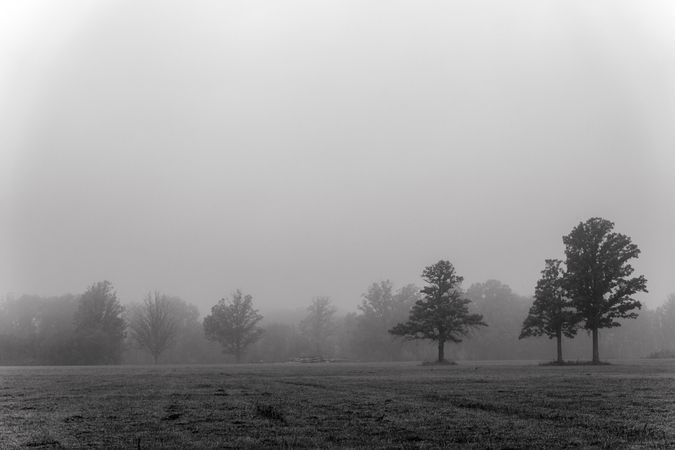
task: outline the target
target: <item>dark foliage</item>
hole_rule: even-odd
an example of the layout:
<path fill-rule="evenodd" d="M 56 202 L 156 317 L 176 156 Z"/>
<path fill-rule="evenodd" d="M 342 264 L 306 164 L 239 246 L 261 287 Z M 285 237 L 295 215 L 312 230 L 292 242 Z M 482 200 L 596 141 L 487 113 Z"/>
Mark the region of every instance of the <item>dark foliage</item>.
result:
<path fill-rule="evenodd" d="M 462 293 L 459 287 L 463 278 L 457 275 L 453 266 L 449 261 L 442 260 L 437 263 L 424 269 L 422 277 L 427 284 L 421 291 L 423 298 L 415 303 L 410 313 L 408 321 L 397 325 L 391 329 L 390 333 L 410 339 L 425 339 L 438 343 L 438 362 L 445 361 L 444 348 L 445 342 L 461 342 L 461 338 L 469 334 L 471 330 L 481 326 L 486 326 L 481 315 L 469 313 L 468 305 L 471 301 L 463 297 Z"/>
<path fill-rule="evenodd" d="M 545 335 L 551 339 L 555 338 L 557 342 L 557 363 L 563 363 L 562 346 L 562 339 L 563 335 L 569 338 L 575 337 L 577 330 L 578 316 L 572 306 L 572 302 L 564 288 L 564 272 L 561 261 L 553 259 L 547 259 L 542 274 L 535 287 L 535 299 L 523 324 L 520 338 Z"/>
<path fill-rule="evenodd" d="M 601 218 L 591 218 L 575 227 L 570 234 L 563 237 L 565 248 L 567 272 L 564 279 L 564 285 L 575 307 L 583 321 L 584 328 L 591 331 L 593 338 L 593 362 L 599 363 L 598 336 L 598 329 L 616 327 L 622 325 L 617 319 L 636 318 L 638 314 L 633 310 L 641 308 L 641 303 L 632 296 L 640 292 L 647 292 L 645 276 L 630 277 L 635 271 L 628 261 L 638 257 L 640 251 L 628 236 L 613 232 L 614 223 Z"/>

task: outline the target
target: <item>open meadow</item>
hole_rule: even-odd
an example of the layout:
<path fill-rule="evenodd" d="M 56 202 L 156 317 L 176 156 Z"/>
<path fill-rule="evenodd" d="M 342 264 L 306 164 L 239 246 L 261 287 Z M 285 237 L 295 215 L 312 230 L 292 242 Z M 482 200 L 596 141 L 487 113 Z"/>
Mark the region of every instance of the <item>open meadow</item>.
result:
<path fill-rule="evenodd" d="M 413 363 L 370 364 L 346 363 L 200 366 L 22 367 L 0 367 L 0 448 L 11 448 L 339 448 L 675 448 L 675 364 L 674 360 L 618 362 L 608 366 L 543 367 L 530 363 L 464 363 L 448 367 L 423 366 Z"/>

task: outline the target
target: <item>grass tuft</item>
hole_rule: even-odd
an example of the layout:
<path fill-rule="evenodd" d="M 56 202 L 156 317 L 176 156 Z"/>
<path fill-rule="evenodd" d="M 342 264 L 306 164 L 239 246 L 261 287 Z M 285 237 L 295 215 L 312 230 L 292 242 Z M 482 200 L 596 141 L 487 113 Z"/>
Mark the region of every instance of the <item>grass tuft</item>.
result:
<path fill-rule="evenodd" d="M 267 419 L 284 423 L 286 423 L 286 419 L 284 414 L 282 410 L 277 406 L 272 404 L 266 403 L 257 403 L 255 406 L 255 411 L 258 416 Z"/>

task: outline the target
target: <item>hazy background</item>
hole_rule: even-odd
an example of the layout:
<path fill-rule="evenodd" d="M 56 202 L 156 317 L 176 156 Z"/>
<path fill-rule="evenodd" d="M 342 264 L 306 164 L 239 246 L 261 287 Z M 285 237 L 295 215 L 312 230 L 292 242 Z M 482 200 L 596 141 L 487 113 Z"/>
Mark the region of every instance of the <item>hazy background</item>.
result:
<path fill-rule="evenodd" d="M 122 302 L 136 301 L 155 288 L 199 305 L 202 312 L 237 287 L 252 295 L 261 310 L 307 305 L 312 296 L 329 295 L 343 309 L 353 309 L 370 283 L 388 277 L 398 285 L 418 280 L 423 266 L 448 258 L 465 278 L 465 286 L 496 277 L 523 295 L 531 295 L 545 258 L 564 257 L 561 237 L 580 221 L 596 215 L 615 221 L 617 231 L 630 235 L 643 252 L 635 267 L 647 276 L 650 293 L 639 297 L 654 308 L 675 290 L 675 26 L 675 6 L 672 2 L 570 1 L 489 2 L 369 1 L 109 2 L 9 0 L 0 5 L 0 293 L 48 295 L 82 291 L 95 280 L 112 280 Z"/>

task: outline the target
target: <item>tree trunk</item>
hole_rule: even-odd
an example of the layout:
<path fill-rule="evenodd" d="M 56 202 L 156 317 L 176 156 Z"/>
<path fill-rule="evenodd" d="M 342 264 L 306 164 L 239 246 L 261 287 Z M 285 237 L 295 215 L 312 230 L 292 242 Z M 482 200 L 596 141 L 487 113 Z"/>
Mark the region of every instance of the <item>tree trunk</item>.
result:
<path fill-rule="evenodd" d="M 599 356 L 598 335 L 598 331 L 597 327 L 592 330 L 593 346 L 593 358 L 592 360 L 593 364 L 599 364 L 600 361 Z"/>
<path fill-rule="evenodd" d="M 438 342 L 438 362 L 440 363 L 445 361 L 444 352 L 444 345 L 445 341 L 442 339 L 441 338 Z"/>
<path fill-rule="evenodd" d="M 562 345 L 562 333 L 560 329 L 559 331 L 558 329 L 556 338 L 557 340 L 557 361 L 559 364 L 563 364 Z"/>

